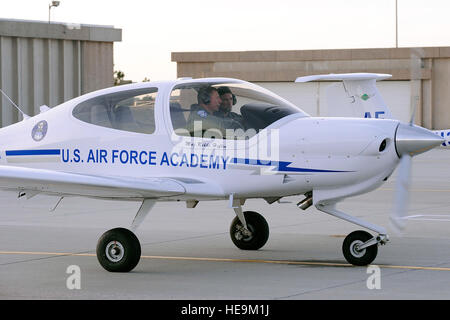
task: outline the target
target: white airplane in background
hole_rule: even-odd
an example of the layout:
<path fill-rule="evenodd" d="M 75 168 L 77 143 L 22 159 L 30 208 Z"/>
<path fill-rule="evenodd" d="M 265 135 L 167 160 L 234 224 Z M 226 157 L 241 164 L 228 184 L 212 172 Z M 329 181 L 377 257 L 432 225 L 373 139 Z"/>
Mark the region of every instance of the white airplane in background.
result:
<path fill-rule="evenodd" d="M 378 98 L 370 99 L 374 94 L 369 92 L 373 91 L 376 81 L 388 79 L 392 76 L 388 74 L 354 74 L 332 74 L 314 75 L 296 78 L 296 82 L 323 81 L 342 81 L 342 86 L 338 84 L 332 84 L 326 88 L 326 98 L 328 106 L 333 111 L 332 114 L 347 111 L 345 114 L 355 117 L 385 119 L 389 119 L 393 118 L 389 109 L 378 93 Z M 445 139 L 439 147 L 446 148 L 450 147 L 450 129 L 432 130 L 431 131 Z"/>
<path fill-rule="evenodd" d="M 306 209 L 312 205 L 321 211 L 373 231 L 376 235 L 363 231 L 352 232 L 345 239 L 342 247 L 345 260 L 354 265 L 368 265 L 376 258 L 378 246 L 389 241 L 386 229 L 337 210 L 335 205 L 343 199 L 376 189 L 386 181 L 400 162 L 399 182 L 408 182 L 411 157 L 441 144 L 443 139 L 427 129 L 392 119 L 333 118 L 311 117 L 294 105 L 263 88 L 241 80 L 222 78 L 189 79 L 161 82 L 150 82 L 120 86 L 97 91 L 73 99 L 53 108 L 41 107 L 41 113 L 0 130 L 0 189 L 19 191 L 19 196 L 29 198 L 41 194 L 63 197 L 74 196 L 119 200 L 134 200 L 142 203 L 129 229 L 115 228 L 103 234 L 97 243 L 97 258 L 107 271 L 128 272 L 140 261 L 141 249 L 139 241 L 133 233 L 157 201 L 186 201 L 188 208 L 194 208 L 199 201 L 227 200 L 236 215 L 230 227 L 230 238 L 239 249 L 256 250 L 264 246 L 269 236 L 269 228 L 265 219 L 258 213 L 241 209 L 247 199 L 263 197 L 269 204 L 287 196 L 304 195 L 304 199 L 297 204 L 299 208 Z M 233 94 L 233 111 L 240 115 L 235 121 L 217 120 L 218 116 L 204 111 L 217 103 L 216 89 L 225 87 Z M 385 75 L 369 74 L 346 75 L 364 91 L 357 99 L 384 105 L 374 82 Z M 396 208 L 392 221 L 401 229 L 407 202 L 407 188 L 404 183 L 398 183 Z M 221 128 L 209 128 L 214 121 L 221 124 Z M 223 128 L 232 124 L 233 128 Z"/>
<path fill-rule="evenodd" d="M 440 146 L 443 147 L 450 147 L 450 129 L 445 129 L 447 130 L 433 130 L 433 132 L 442 137 L 444 140 Z"/>

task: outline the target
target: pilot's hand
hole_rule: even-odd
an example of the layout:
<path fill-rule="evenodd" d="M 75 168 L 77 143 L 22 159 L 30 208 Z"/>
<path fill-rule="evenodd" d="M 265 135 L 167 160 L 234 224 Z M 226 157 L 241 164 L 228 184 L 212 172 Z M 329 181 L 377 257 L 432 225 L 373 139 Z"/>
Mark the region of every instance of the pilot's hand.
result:
<path fill-rule="evenodd" d="M 238 121 L 231 119 L 229 119 L 229 123 L 230 122 L 228 126 L 227 127 L 231 129 L 244 129 L 244 128 Z"/>

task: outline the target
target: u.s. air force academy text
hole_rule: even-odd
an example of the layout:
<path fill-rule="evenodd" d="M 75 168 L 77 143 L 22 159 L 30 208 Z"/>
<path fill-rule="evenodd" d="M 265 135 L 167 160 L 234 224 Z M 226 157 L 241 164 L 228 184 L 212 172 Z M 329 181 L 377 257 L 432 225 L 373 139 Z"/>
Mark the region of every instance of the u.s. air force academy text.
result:
<path fill-rule="evenodd" d="M 109 164 L 136 165 L 161 166 L 197 168 L 208 169 L 226 169 L 227 163 L 230 157 L 221 155 L 209 154 L 203 154 L 176 152 L 164 152 L 159 155 L 156 151 L 140 150 L 119 150 L 91 149 L 84 151 L 77 149 L 62 149 L 61 156 L 62 161 L 66 163 Z"/>

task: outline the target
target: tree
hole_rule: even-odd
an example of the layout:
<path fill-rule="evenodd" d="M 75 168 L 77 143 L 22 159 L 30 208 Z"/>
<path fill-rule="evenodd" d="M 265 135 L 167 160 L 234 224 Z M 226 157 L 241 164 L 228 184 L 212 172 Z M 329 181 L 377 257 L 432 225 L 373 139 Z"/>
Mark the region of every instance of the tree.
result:
<path fill-rule="evenodd" d="M 114 86 L 119 85 L 123 82 L 125 75 L 122 71 L 118 70 L 120 71 L 114 71 Z"/>

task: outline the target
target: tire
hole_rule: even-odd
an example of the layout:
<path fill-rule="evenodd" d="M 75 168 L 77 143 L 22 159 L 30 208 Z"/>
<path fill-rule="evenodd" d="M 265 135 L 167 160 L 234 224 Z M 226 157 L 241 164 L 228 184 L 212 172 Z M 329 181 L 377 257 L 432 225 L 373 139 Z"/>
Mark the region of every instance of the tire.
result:
<path fill-rule="evenodd" d="M 141 253 L 141 247 L 138 239 L 132 231 L 122 228 L 115 228 L 104 233 L 100 238 L 98 242 L 96 251 L 98 260 L 102 267 L 106 270 L 112 272 L 128 272 L 135 268 L 140 259 Z"/>
<path fill-rule="evenodd" d="M 243 213 L 249 230 L 251 233 L 251 235 L 246 235 L 242 233 L 243 226 L 238 217 L 234 218 L 230 227 L 230 234 L 232 241 L 239 249 L 246 250 L 257 250 L 264 246 L 267 241 L 269 237 L 269 227 L 266 221 L 263 216 L 256 212 L 251 211 L 247 211 Z"/>
<path fill-rule="evenodd" d="M 374 261 L 377 255 L 378 251 L 378 245 L 373 245 L 368 247 L 359 252 L 355 250 L 355 246 L 364 243 L 374 237 L 371 234 L 365 231 L 359 231 L 355 231 L 349 234 L 345 239 L 342 246 L 343 254 L 346 260 L 351 264 L 357 266 L 364 266 L 368 265 Z"/>

